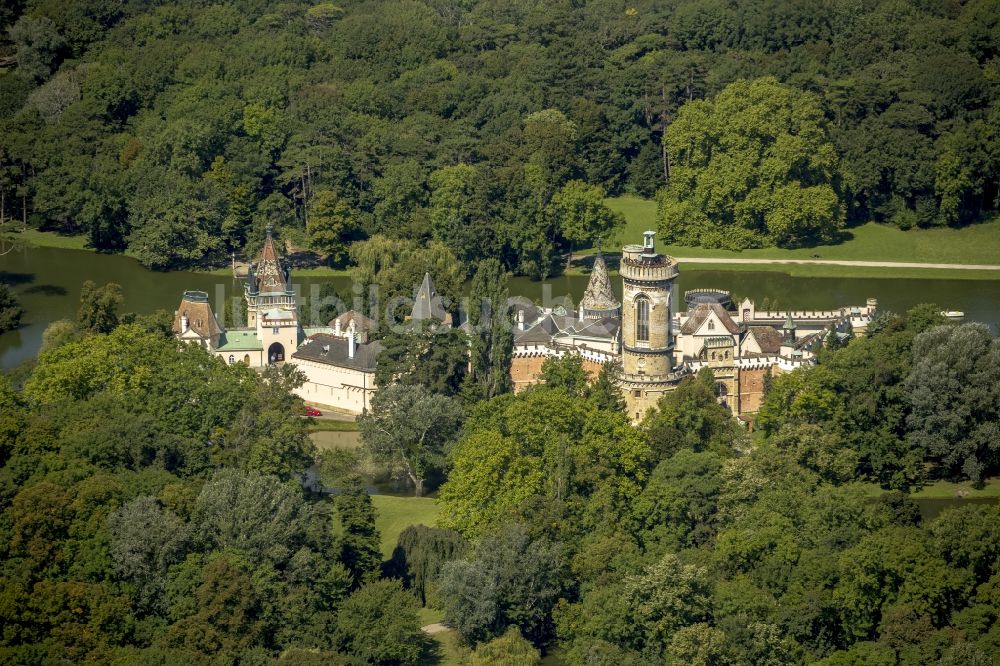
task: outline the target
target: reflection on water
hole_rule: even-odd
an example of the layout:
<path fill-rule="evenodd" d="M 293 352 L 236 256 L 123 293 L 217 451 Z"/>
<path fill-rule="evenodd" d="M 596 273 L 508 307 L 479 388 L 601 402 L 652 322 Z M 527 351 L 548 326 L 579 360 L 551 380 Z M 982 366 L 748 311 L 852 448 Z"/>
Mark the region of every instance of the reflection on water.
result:
<path fill-rule="evenodd" d="M 0 335 L 0 368 L 8 369 L 36 356 L 44 330 L 53 320 L 75 318 L 81 284 L 88 279 L 100 284 L 116 282 L 122 285 L 125 297 L 123 312 L 149 313 L 161 308 L 173 312 L 184 290 L 195 289 L 207 292 L 219 317 L 224 317 L 225 301 L 242 295 L 242 285 L 230 276 L 180 272 L 161 273 L 148 270 L 129 257 L 55 248 L 24 248 L 0 258 L 0 280 L 13 286 L 25 310 L 22 328 Z M 712 287 L 730 290 L 737 297 L 748 296 L 760 303 L 766 297 L 783 309 L 824 309 L 865 303 L 867 297 L 876 297 L 883 308 L 901 312 L 918 303 L 933 302 L 945 308 L 966 311 L 967 319 L 985 322 L 995 329 L 1000 317 L 1000 280 L 952 280 L 930 279 L 792 277 L 785 273 L 686 269 L 682 266 L 678 283 L 679 291 Z M 567 297 L 575 303 L 581 298 L 587 282 L 587 276 L 560 276 L 543 283 L 515 277 L 510 283 L 510 293 L 553 305 L 559 297 Z M 333 282 L 341 294 L 350 295 L 350 280 L 345 277 L 302 277 L 293 272 L 293 280 L 302 295 L 315 294 L 321 284 Z M 613 284 L 620 293 L 621 283 L 612 275 Z"/>

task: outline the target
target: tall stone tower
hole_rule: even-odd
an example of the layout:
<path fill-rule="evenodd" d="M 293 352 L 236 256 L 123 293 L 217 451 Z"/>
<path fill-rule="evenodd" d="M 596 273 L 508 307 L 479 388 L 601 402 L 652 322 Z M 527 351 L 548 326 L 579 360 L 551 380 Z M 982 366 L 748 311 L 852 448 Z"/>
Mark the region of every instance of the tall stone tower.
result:
<path fill-rule="evenodd" d="M 619 271 L 623 281 L 622 326 L 622 373 L 621 384 L 629 417 L 636 421 L 640 420 L 648 409 L 655 406 L 661 396 L 674 388 L 679 377 L 673 370 L 673 344 L 671 300 L 675 280 L 678 274 L 677 262 L 671 257 L 655 252 L 653 238 L 656 232 L 646 231 L 643 245 L 628 245 L 624 247 Z"/>
<path fill-rule="evenodd" d="M 266 238 L 260 257 L 249 268 L 245 290 L 248 326 L 254 328 L 266 354 L 265 363 L 279 363 L 285 361 L 298 347 L 300 332 L 297 310 L 297 296 L 291 282 L 290 269 L 280 258 L 275 247 L 270 225 L 268 225 Z"/>

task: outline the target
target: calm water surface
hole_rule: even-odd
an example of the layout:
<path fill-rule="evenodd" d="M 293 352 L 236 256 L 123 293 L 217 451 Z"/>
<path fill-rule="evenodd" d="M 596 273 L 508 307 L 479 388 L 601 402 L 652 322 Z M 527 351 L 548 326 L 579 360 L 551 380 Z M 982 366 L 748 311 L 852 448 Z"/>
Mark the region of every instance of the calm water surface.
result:
<path fill-rule="evenodd" d="M 34 357 L 40 347 L 42 332 L 49 323 L 62 318 L 75 318 L 80 286 L 88 279 L 100 284 L 116 282 L 123 286 L 125 297 L 124 310 L 143 314 L 162 309 L 174 312 L 185 289 L 206 290 L 217 313 L 222 314 L 226 299 L 241 296 L 242 285 L 231 277 L 185 272 L 160 273 L 145 269 L 135 260 L 122 256 L 53 248 L 26 248 L 0 258 L 0 280 L 13 286 L 25 310 L 22 328 L 0 335 L 0 368 L 8 369 Z M 881 306 L 899 312 L 924 301 L 967 312 L 967 319 L 986 322 L 995 329 L 1000 317 L 1000 280 L 971 280 L 791 277 L 786 273 L 682 269 L 679 278 L 680 290 L 712 287 L 730 290 L 736 297 L 748 296 L 760 303 L 766 296 L 784 309 L 825 309 L 848 305 L 863 305 L 868 297 L 877 297 Z M 550 304 L 567 295 L 574 303 L 581 298 L 588 279 L 584 276 L 562 276 L 543 283 L 515 277 L 510 283 L 510 293 Z M 335 282 L 340 293 L 350 293 L 350 281 L 346 278 L 300 277 L 293 274 L 293 281 L 306 297 L 325 282 Z M 613 276 L 614 288 L 620 292 L 620 282 Z"/>

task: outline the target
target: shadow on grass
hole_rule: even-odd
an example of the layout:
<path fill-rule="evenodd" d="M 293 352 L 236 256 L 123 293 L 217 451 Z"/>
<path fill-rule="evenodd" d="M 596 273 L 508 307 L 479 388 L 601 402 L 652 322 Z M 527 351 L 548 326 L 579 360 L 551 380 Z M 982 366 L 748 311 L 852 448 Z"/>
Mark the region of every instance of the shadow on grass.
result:
<path fill-rule="evenodd" d="M 421 652 L 419 660 L 417 663 L 421 666 L 430 666 L 445 665 L 446 661 L 445 647 L 443 643 L 438 640 L 433 636 L 422 634 L 421 641 Z"/>

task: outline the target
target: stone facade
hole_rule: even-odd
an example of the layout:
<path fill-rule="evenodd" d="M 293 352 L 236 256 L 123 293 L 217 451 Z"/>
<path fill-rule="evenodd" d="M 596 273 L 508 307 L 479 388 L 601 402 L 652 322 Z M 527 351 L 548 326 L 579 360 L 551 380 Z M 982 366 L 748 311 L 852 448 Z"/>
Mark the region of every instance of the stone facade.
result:
<path fill-rule="evenodd" d="M 554 356 L 558 357 L 562 355 L 554 350 L 550 353 L 547 349 L 547 352 L 540 352 L 533 354 L 520 354 L 513 357 L 511 361 L 511 369 L 510 374 L 514 392 L 518 393 L 533 385 L 540 383 L 541 379 L 542 366 L 547 358 Z M 582 369 L 587 372 L 591 380 L 595 380 L 604 365 L 599 360 L 588 358 L 582 358 Z M 562 353 L 570 353 L 568 350 Z"/>
<path fill-rule="evenodd" d="M 767 378 L 815 363 L 815 352 L 832 329 L 841 337 L 863 334 L 877 309 L 877 300 L 869 299 L 865 305 L 822 311 L 759 311 L 748 298 L 734 305 L 728 292 L 711 289 L 694 290 L 684 294 L 687 311 L 675 311 L 677 261 L 654 251 L 652 232 L 647 232 L 644 244 L 624 247 L 619 271 L 622 281 L 620 330 L 612 318 L 603 318 L 589 327 L 584 323 L 602 302 L 605 313 L 617 306 L 602 258 L 596 263 L 578 315 L 560 306 L 549 311 L 527 306 L 518 310 L 511 376 L 517 391 L 539 381 L 544 358 L 577 352 L 595 376 L 605 361 L 621 363 L 620 383 L 629 416 L 637 422 L 683 379 L 708 367 L 714 372 L 716 397 L 736 415 L 754 414 L 760 408 Z"/>
<path fill-rule="evenodd" d="M 643 246 L 629 245 L 624 248 L 619 271 L 623 281 L 622 352 L 621 384 L 628 414 L 638 421 L 677 380 L 674 368 L 671 301 L 673 293 L 673 283 L 678 274 L 676 261 L 669 257 L 656 253 L 653 243 L 653 232 L 646 232 Z"/>
<path fill-rule="evenodd" d="M 736 411 L 741 414 L 755 413 L 759 410 L 763 400 L 765 384 L 768 376 L 774 374 L 773 367 L 752 368 L 738 369 L 738 407 Z"/>

